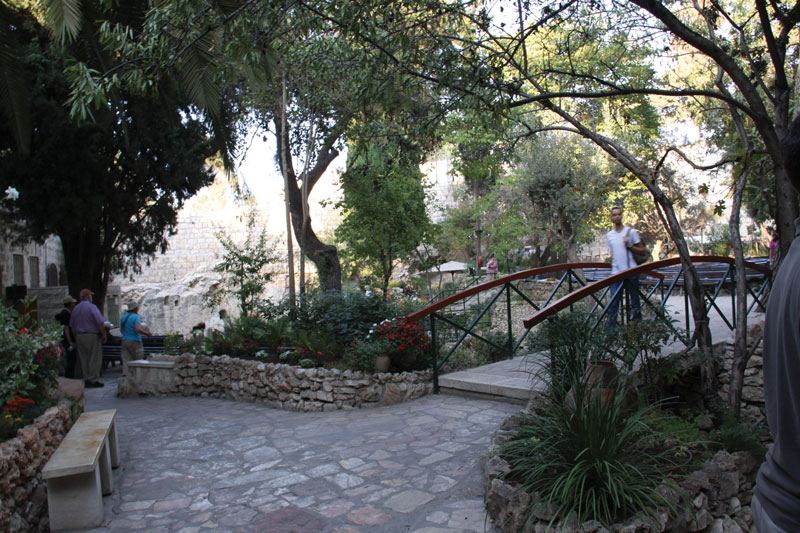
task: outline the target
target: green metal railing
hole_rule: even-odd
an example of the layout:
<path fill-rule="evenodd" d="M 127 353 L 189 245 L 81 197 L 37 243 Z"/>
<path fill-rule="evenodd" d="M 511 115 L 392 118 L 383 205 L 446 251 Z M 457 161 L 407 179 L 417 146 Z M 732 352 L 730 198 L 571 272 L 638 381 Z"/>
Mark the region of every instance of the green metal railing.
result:
<path fill-rule="evenodd" d="M 516 353 L 533 327 L 548 317 L 585 299 L 592 301 L 589 318 L 594 320 L 590 327 L 598 327 L 607 316 L 613 299 L 618 296 L 622 298 L 622 322 L 627 321 L 631 310 L 627 284 L 621 284 L 618 290 L 611 295 L 611 285 L 635 275 L 648 275 L 640 284 L 639 294 L 643 308 L 653 310 L 653 320 L 663 320 L 677 337 L 687 342 L 691 335 L 691 324 L 688 296 L 684 293 L 686 329 L 676 328 L 665 312 L 667 301 L 684 283 L 684 270 L 677 257 L 639 266 L 613 276 L 606 274 L 611 266 L 607 263 L 570 263 L 530 269 L 480 283 L 443 298 L 406 317 L 409 322 L 417 322 L 428 317 L 431 340 L 434 386 L 434 393 L 439 392 L 438 379 L 441 368 L 464 342 L 471 337 L 510 357 Z M 692 256 L 694 265 L 716 265 L 700 271 L 707 312 L 716 311 L 730 329 L 735 323 L 735 272 L 733 259 L 719 256 Z M 771 279 L 771 270 L 762 263 L 747 261 L 748 293 L 754 298 L 748 309 L 748 314 L 756 305 L 765 306 L 765 299 Z M 490 318 L 496 306 L 505 304 L 506 342 L 502 345 L 485 337 L 477 329 L 484 324 L 487 314 Z M 515 336 L 512 320 L 512 300 L 514 296 L 534 309 L 535 313 L 523 321 L 524 328 Z M 524 283 L 541 283 L 546 275 L 550 283 L 555 282 L 547 297 L 542 302 L 536 302 L 525 293 Z M 725 288 L 731 289 L 732 315 L 729 319 L 715 302 Z M 466 303 L 489 292 L 486 302 L 468 308 Z M 465 323 L 460 323 L 454 318 L 464 316 L 471 308 L 476 315 Z M 451 328 L 455 335 L 448 340 L 440 330 L 444 327 Z M 440 357 L 441 347 L 450 345 L 446 353 Z M 567 294 L 556 300 L 556 296 L 565 290 Z M 556 281 L 555 273 L 561 273 Z"/>

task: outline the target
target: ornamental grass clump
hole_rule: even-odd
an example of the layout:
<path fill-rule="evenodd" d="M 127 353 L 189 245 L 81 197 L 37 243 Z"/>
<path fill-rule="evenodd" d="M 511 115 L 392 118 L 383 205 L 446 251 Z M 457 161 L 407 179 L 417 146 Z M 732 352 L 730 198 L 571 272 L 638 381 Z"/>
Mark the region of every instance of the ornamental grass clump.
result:
<path fill-rule="evenodd" d="M 553 317 L 540 328 L 532 346 L 546 354 L 536 373 L 547 385 L 536 406 L 535 413 L 517 428 L 517 437 L 501 447 L 501 454 L 511 467 L 506 477 L 532 495 L 528 521 L 547 520 L 551 526 L 573 515 L 580 523 L 595 519 L 606 526 L 640 513 L 653 522 L 658 520 L 657 513 L 677 514 L 676 504 L 667 495 L 680 493 L 674 480 L 689 468 L 687 444 L 659 430 L 660 404 L 648 403 L 646 396 L 636 395 L 633 389 L 632 366 L 620 359 L 614 339 L 591 327 L 592 322 L 585 311 Z"/>
<path fill-rule="evenodd" d="M 536 516 L 551 517 L 550 526 L 574 513 L 579 523 L 596 519 L 606 526 L 641 512 L 652 521 L 656 520 L 656 510 L 675 514 L 675 506 L 658 487 L 664 485 L 677 489 L 669 476 L 680 473 L 685 460 L 680 449 L 664 446 L 664 436 L 652 429 L 653 407 L 638 405 L 629 406 L 627 380 L 622 376 L 611 385 L 611 395 L 606 395 L 600 387 L 589 383 L 585 377 L 572 374 L 571 395 L 548 392 L 536 413 L 518 428 L 518 437 L 502 447 L 501 453 L 511 466 L 506 478 L 522 485 L 523 489 L 533 496 L 528 518 L 535 521 Z"/>

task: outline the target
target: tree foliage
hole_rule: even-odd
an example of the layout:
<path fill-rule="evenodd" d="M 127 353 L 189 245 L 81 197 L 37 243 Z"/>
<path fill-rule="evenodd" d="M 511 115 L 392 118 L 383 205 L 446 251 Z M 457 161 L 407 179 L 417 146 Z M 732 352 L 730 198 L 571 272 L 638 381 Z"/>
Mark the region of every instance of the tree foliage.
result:
<path fill-rule="evenodd" d="M 387 294 L 390 277 L 399 259 L 410 257 L 425 238 L 432 227 L 426 211 L 426 193 L 420 168 L 420 150 L 402 139 L 390 138 L 373 140 L 353 146 L 347 171 L 343 174 L 340 181 L 343 191 L 343 199 L 335 205 L 342 210 L 343 219 L 336 231 L 337 239 L 346 244 L 350 253 L 366 259 L 372 271 L 380 276 L 383 292 Z"/>
<path fill-rule="evenodd" d="M 14 185 L 20 192 L 20 198 L 6 215 L 23 237 L 41 241 L 52 233 L 61 238 L 70 290 L 75 295 L 82 287 L 90 287 L 98 294 L 97 301 L 102 304 L 109 277 L 114 272 L 137 269 L 146 258 L 167 247 L 167 236 L 175 229 L 178 208 L 198 190 L 212 181 L 212 172 L 206 168 L 206 159 L 213 153 L 206 130 L 191 114 L 180 94 L 169 84 L 162 84 L 159 100 L 119 93 L 116 109 L 96 113 L 94 122 L 75 122 L 63 104 L 71 89 L 63 74 L 64 60 L 59 50 L 48 45 L 41 35 L 33 34 L 27 63 L 32 104 L 32 133 L 29 158 L 23 158 L 13 148 L 13 139 L 6 127 L 0 131 L 0 186 Z M 35 43 L 44 41 L 41 50 Z"/>
<path fill-rule="evenodd" d="M 593 236 L 587 223 L 590 217 L 607 204 L 606 198 L 615 186 L 616 176 L 602 168 L 593 145 L 575 137 L 561 135 L 544 135 L 519 147 L 516 171 L 521 187 L 532 204 L 532 216 L 536 224 L 546 228 L 549 236 L 561 246 L 570 262 L 577 262 L 576 242 L 589 241 Z"/>
<path fill-rule="evenodd" d="M 273 274 L 267 267 L 280 261 L 281 257 L 275 251 L 276 245 L 267 234 L 265 226 L 256 236 L 255 231 L 259 224 L 254 211 L 250 210 L 247 215 L 247 232 L 245 240 L 238 244 L 232 237 L 221 230 L 217 231 L 216 236 L 224 250 L 222 260 L 214 267 L 215 271 L 223 275 L 222 289 L 206 295 L 207 304 L 213 307 L 219 304 L 225 295 L 232 295 L 239 301 L 240 316 L 253 316 L 261 301 L 266 287 L 271 282 Z"/>

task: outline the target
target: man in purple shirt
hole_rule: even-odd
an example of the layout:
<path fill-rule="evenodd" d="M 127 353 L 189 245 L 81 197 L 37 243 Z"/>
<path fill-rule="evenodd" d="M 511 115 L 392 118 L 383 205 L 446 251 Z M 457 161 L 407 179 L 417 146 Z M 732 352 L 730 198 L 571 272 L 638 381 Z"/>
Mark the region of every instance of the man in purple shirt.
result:
<path fill-rule="evenodd" d="M 102 363 L 102 344 L 106 342 L 106 330 L 104 326 L 105 319 L 97 307 L 92 302 L 92 292 L 88 289 L 81 289 L 80 294 L 80 303 L 73 308 L 70 322 L 70 326 L 75 333 L 78 350 L 78 354 L 86 387 L 103 387 L 103 383 L 98 380 Z"/>

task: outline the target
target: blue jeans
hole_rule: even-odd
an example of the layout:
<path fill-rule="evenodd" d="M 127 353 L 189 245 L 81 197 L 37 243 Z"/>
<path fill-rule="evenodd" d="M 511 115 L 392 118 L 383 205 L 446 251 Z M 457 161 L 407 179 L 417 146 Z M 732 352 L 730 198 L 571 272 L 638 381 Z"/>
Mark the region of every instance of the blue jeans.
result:
<path fill-rule="evenodd" d="M 630 296 L 632 314 L 632 320 L 641 320 L 642 316 L 641 311 L 641 304 L 639 294 L 639 276 L 637 275 L 623 281 L 617 282 L 611 285 L 610 292 L 612 296 L 617 293 L 613 299 L 609 307 L 608 316 L 607 331 L 611 331 L 617 327 L 617 320 L 620 303 L 626 291 Z M 619 289 L 624 283 L 624 290 Z"/>

